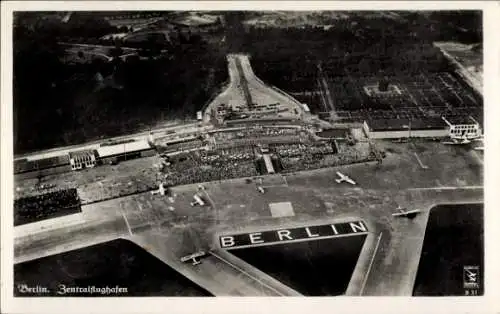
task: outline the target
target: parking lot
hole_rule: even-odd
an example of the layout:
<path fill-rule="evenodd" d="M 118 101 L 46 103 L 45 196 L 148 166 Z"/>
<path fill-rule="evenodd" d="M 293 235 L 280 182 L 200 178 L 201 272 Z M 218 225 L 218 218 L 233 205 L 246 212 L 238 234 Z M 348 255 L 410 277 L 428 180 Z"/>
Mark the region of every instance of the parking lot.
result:
<path fill-rule="evenodd" d="M 371 94 L 366 91 L 374 90 L 373 86 L 377 86 L 380 79 L 379 77 L 353 77 L 349 75 L 341 77 L 334 77 L 329 79 L 329 87 L 331 94 L 335 95 L 336 113 L 342 120 L 351 121 L 362 121 L 369 118 L 374 119 L 389 119 L 398 118 L 407 119 L 411 118 L 419 119 L 434 115 L 458 116 L 463 117 L 469 115 L 481 120 L 483 108 L 482 99 L 465 83 L 449 72 L 440 72 L 436 73 L 421 73 L 416 76 L 388 76 L 389 85 L 399 92 L 376 92 Z"/>

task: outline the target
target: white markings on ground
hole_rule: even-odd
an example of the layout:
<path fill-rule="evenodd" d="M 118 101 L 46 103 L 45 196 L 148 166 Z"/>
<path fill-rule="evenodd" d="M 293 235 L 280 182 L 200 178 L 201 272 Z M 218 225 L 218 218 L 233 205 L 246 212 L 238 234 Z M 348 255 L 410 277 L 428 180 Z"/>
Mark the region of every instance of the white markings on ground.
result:
<path fill-rule="evenodd" d="M 208 200 L 215 211 L 215 216 L 216 224 L 218 224 L 219 220 L 219 212 L 217 207 L 214 201 L 213 200 L 210 196 L 206 189 L 203 190 L 203 191 Z"/>
<path fill-rule="evenodd" d="M 275 185 L 268 185 L 262 186 L 262 188 L 267 189 L 267 188 L 282 187 L 288 187 L 288 185 L 282 184 L 279 184 Z"/>
<path fill-rule="evenodd" d="M 456 187 L 450 186 L 439 186 L 441 187 L 436 187 L 418 188 L 410 188 L 407 190 L 467 190 L 482 189 L 485 187 L 481 186 L 460 186 Z"/>
<path fill-rule="evenodd" d="M 483 160 L 479 155 L 477 151 L 474 150 L 471 152 L 472 154 L 475 158 L 478 163 L 482 166 L 484 165 L 484 161 Z"/>
<path fill-rule="evenodd" d="M 289 186 L 287 180 L 285 176 L 281 176 L 283 180 L 283 183 L 279 184 L 262 185 L 263 183 L 263 181 L 261 177 L 259 183 L 261 184 L 264 189 L 268 188 L 277 187 L 287 187 Z"/>
<path fill-rule="evenodd" d="M 368 278 L 371 271 L 372 266 L 375 259 L 376 254 L 377 254 L 380 241 L 382 237 L 382 232 L 381 232 L 378 237 L 377 243 L 375 247 L 374 251 L 364 278 L 360 291 L 360 296 L 363 294 L 366 283 Z"/>
<path fill-rule="evenodd" d="M 416 158 L 419 164 L 422 169 L 428 169 L 429 167 L 423 164 L 419 157 L 418 156 L 416 152 L 415 151 L 414 155 Z"/>
<path fill-rule="evenodd" d="M 271 212 L 272 217 L 276 218 L 283 217 L 290 217 L 295 215 L 294 212 L 292 204 L 289 202 L 280 202 L 278 203 L 271 203 L 269 204 L 269 208 Z"/>
<path fill-rule="evenodd" d="M 214 208 L 215 210 L 216 206 L 215 203 L 206 190 L 203 190 L 205 195 L 206 195 L 206 196 L 210 203 Z"/>
<path fill-rule="evenodd" d="M 282 176 L 282 177 L 284 181 L 284 185 L 288 187 L 288 183 L 286 179 L 286 176 Z"/>
<path fill-rule="evenodd" d="M 130 235 L 133 235 L 131 229 L 131 228 L 125 213 L 123 210 L 122 204 L 120 202 L 120 211 L 125 221 L 128 231 Z"/>
<path fill-rule="evenodd" d="M 230 262 L 226 260 L 211 250 L 209 253 L 210 254 L 215 257 L 242 273 L 246 275 L 250 278 L 261 284 L 261 285 L 266 287 L 275 292 L 279 295 L 282 296 L 286 296 L 271 286 L 267 284 L 258 278 L 250 274 L 244 270 Z"/>
<path fill-rule="evenodd" d="M 31 223 L 20 225 L 14 227 L 14 234 L 16 238 L 21 237 L 34 235 L 40 233 L 58 229 L 66 228 L 80 224 L 84 223 L 85 219 L 82 212 L 54 218 L 52 218 L 43 220 Z"/>

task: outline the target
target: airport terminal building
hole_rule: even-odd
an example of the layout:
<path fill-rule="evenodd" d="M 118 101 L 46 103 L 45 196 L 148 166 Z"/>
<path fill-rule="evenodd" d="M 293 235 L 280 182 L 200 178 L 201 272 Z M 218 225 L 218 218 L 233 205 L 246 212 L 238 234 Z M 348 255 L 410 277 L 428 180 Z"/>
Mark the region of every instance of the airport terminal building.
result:
<path fill-rule="evenodd" d="M 363 123 L 363 129 L 367 137 L 371 139 L 391 139 L 411 137 L 444 137 L 449 136 L 449 126 L 440 118 L 424 119 L 415 119 L 411 120 L 405 119 L 383 119 L 365 120 Z"/>
<path fill-rule="evenodd" d="M 95 166 L 96 164 L 96 151 L 94 150 L 82 150 L 80 151 L 70 152 L 69 155 L 71 170 L 79 170 L 85 168 L 91 168 Z"/>
<path fill-rule="evenodd" d="M 464 136 L 470 138 L 480 137 L 482 134 L 480 123 L 473 118 L 469 116 L 467 117 L 443 117 L 443 121 L 449 126 L 449 137 L 457 137 Z"/>

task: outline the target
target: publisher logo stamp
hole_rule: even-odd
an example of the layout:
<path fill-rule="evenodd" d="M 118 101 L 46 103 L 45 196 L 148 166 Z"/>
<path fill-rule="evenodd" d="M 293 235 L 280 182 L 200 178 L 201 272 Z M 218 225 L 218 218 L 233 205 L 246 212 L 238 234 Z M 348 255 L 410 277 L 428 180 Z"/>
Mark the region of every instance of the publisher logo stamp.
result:
<path fill-rule="evenodd" d="M 474 291 L 480 288 L 480 271 L 479 266 L 464 266 L 463 271 L 463 284 L 465 291 L 466 295 L 474 295 Z"/>

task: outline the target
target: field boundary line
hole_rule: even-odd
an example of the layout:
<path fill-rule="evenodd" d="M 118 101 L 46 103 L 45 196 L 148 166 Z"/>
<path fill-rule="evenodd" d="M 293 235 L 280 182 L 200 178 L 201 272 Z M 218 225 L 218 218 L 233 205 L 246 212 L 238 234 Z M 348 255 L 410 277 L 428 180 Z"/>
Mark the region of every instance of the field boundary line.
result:
<path fill-rule="evenodd" d="M 125 221 L 129 234 L 132 236 L 133 234 L 131 230 L 131 227 L 126 216 L 125 211 L 124 213 L 122 205 L 120 202 L 120 211 Z"/>
<path fill-rule="evenodd" d="M 379 246 L 382 237 L 382 233 L 381 231 L 378 237 L 377 243 L 376 245 L 371 259 L 365 276 L 361 287 L 359 295 L 361 296 L 363 294 L 367 280 L 370 274 L 376 254 L 377 254 Z"/>
<path fill-rule="evenodd" d="M 280 296 L 286 296 L 280 292 L 268 284 L 267 284 L 258 278 L 250 274 L 236 265 L 228 261 L 217 254 L 213 251 L 208 252 L 213 256 L 226 263 L 235 269 L 246 275 L 250 278 L 256 281 L 262 285 L 270 289 L 275 292 Z"/>

